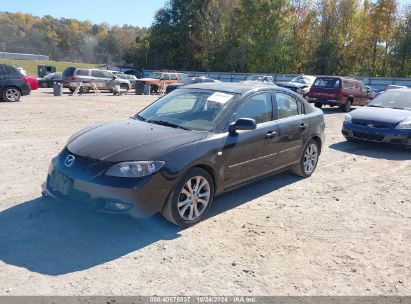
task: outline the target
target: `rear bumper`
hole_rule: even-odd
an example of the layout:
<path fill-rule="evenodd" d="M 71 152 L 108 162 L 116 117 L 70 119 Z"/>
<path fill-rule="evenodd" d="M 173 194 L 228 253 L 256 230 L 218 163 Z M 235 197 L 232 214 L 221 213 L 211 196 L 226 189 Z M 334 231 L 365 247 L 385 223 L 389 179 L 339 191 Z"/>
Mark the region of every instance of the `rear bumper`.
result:
<path fill-rule="evenodd" d="M 411 147 L 411 130 L 401 130 L 390 128 L 382 129 L 356 125 L 348 122 L 344 122 L 343 126 L 342 131 L 343 136 L 349 139 L 361 140 L 362 141 L 373 142 L 387 144 L 400 146 Z"/>
<path fill-rule="evenodd" d="M 319 103 L 327 105 L 344 105 L 345 103 L 346 102 L 339 99 L 326 98 L 314 97 L 308 97 L 308 101 L 311 103 Z"/>

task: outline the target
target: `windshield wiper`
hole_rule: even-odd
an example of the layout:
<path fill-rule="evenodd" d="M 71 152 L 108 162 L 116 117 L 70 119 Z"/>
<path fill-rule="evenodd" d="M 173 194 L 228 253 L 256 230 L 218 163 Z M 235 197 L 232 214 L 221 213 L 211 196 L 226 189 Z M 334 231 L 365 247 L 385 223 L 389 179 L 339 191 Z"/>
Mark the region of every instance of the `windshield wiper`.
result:
<path fill-rule="evenodd" d="M 138 114 L 137 114 L 131 118 L 136 119 L 138 119 L 142 121 L 145 121 L 145 118 L 144 118 Z"/>
<path fill-rule="evenodd" d="M 377 105 L 368 104 L 368 105 L 366 106 L 371 107 L 383 108 L 383 106 Z"/>
<path fill-rule="evenodd" d="M 179 125 L 164 121 L 158 120 L 148 120 L 145 122 L 156 124 L 165 126 L 169 127 L 178 128 L 185 130 L 190 130 L 186 128 Z"/>

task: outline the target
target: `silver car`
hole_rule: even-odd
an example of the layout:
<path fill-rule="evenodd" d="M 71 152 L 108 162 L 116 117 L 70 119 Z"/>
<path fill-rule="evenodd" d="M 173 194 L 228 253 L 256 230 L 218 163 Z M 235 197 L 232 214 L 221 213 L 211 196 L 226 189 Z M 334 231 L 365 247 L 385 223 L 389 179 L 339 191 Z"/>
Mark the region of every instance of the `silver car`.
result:
<path fill-rule="evenodd" d="M 113 82 L 120 85 L 121 90 L 129 90 L 132 88 L 131 84 L 128 80 L 124 79 L 120 79 L 115 76 L 112 72 L 104 70 L 94 69 L 80 68 L 70 67 L 63 71 L 63 83 L 64 87 L 69 89 L 72 92 L 81 85 L 80 90 L 83 94 L 87 92 L 95 87 L 100 90 L 112 90 L 110 89 L 113 85 Z"/>

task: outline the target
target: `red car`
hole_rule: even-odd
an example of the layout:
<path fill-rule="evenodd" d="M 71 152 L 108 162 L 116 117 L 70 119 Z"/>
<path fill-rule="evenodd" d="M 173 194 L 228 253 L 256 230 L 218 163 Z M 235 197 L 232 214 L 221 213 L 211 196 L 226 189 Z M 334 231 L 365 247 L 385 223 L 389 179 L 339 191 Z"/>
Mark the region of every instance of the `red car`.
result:
<path fill-rule="evenodd" d="M 21 79 L 28 84 L 31 90 L 37 90 L 39 87 L 38 81 L 36 77 L 30 76 L 25 76 Z"/>
<path fill-rule="evenodd" d="M 315 103 L 315 107 L 321 108 L 324 104 L 332 106 L 339 106 L 342 111 L 349 112 L 352 105 L 359 106 L 365 105 L 367 101 L 373 98 L 373 95 L 361 81 L 352 78 L 335 76 L 321 76 L 316 78 L 308 94 L 310 103 Z"/>

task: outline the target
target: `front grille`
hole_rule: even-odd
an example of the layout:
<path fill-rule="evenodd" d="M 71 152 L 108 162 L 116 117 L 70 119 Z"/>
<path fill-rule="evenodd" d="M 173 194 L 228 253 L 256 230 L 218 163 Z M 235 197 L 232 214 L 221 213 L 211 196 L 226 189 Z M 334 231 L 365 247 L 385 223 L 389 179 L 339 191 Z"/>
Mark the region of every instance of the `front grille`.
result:
<path fill-rule="evenodd" d="M 360 139 L 366 140 L 377 141 L 383 141 L 384 137 L 383 135 L 374 134 L 368 133 L 363 132 L 353 131 L 353 137 Z"/>
<path fill-rule="evenodd" d="M 68 168 L 71 170 L 76 170 L 81 169 L 88 168 L 100 162 L 100 160 L 98 160 L 87 157 L 80 156 L 72 153 L 66 148 L 62 152 L 59 158 L 60 164 L 63 168 L 64 166 L 65 168 L 64 163 L 68 155 L 72 155 L 74 156 L 74 160 L 73 164 Z"/>
<path fill-rule="evenodd" d="M 353 121 L 353 123 L 354 125 L 365 126 L 369 128 L 374 128 L 381 129 L 392 128 L 392 125 L 386 123 L 365 121 Z"/>

